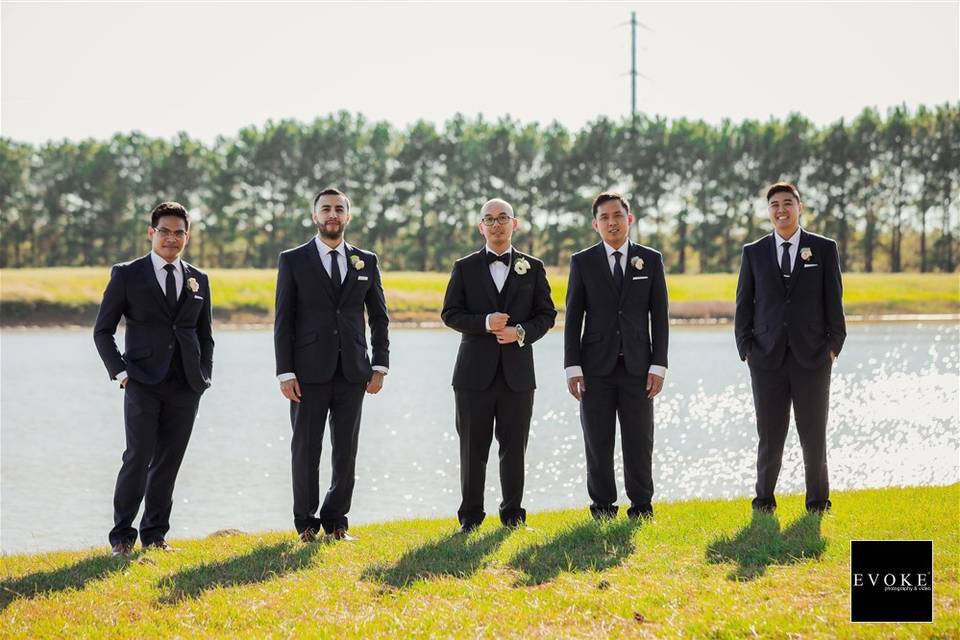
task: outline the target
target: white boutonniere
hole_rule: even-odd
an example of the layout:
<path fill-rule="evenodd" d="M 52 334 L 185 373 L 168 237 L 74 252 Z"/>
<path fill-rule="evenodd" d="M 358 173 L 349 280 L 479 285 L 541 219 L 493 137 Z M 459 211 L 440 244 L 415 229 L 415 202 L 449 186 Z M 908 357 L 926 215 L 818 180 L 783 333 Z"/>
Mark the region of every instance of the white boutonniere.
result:
<path fill-rule="evenodd" d="M 635 269 L 639 271 L 643 269 L 644 263 L 643 258 L 636 256 L 631 259 L 630 263 Z"/>
<path fill-rule="evenodd" d="M 356 270 L 360 270 L 364 268 L 365 264 L 363 260 L 358 256 L 358 255 L 354 254 L 350 256 L 350 261 L 353 266 Z"/>
<path fill-rule="evenodd" d="M 523 256 L 519 256 L 514 263 L 514 270 L 516 274 L 523 276 L 530 268 L 530 264 Z"/>
<path fill-rule="evenodd" d="M 195 293 L 200 289 L 198 281 L 194 277 L 189 277 L 186 282 L 187 287 L 194 293 Z"/>
<path fill-rule="evenodd" d="M 802 247 L 799 254 L 803 261 L 808 261 L 813 257 L 812 250 L 808 247 Z"/>

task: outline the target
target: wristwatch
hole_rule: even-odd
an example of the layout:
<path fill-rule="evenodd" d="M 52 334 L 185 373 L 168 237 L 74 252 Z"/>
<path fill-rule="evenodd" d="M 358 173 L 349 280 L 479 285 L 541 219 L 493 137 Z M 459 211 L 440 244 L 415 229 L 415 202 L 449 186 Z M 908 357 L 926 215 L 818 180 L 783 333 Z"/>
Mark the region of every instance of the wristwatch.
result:
<path fill-rule="evenodd" d="M 525 331 L 522 326 L 518 324 L 516 327 L 518 339 L 518 344 L 521 349 L 524 345 L 525 335 Z"/>

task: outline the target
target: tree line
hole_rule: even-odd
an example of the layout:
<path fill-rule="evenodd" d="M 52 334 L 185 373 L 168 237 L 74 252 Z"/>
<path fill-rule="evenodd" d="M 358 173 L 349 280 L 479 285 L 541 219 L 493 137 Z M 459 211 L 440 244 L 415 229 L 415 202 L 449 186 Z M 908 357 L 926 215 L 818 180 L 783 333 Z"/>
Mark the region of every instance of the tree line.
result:
<path fill-rule="evenodd" d="M 761 189 L 778 178 L 798 183 L 806 208 L 801 225 L 837 239 L 846 271 L 955 271 L 957 264 L 957 206 L 960 187 L 960 103 L 919 109 L 895 108 L 883 115 L 869 108 L 855 118 L 819 128 L 797 113 L 781 120 L 710 123 L 640 116 L 635 120 L 598 119 L 573 132 L 563 126 L 456 116 L 440 126 L 422 120 L 402 129 L 342 111 L 306 123 L 294 120 L 272 121 L 205 145 L 183 133 L 173 139 L 152 138 L 139 133 L 118 133 L 108 140 L 58 141 L 35 146 L 0 137 L 0 267 L 105 265 L 145 253 L 147 214 L 159 200 L 177 200 L 189 208 L 194 219 L 188 257 L 202 267 L 275 267 L 278 252 L 307 240 L 314 233 L 309 213 L 314 192 L 335 185 L 350 196 L 355 207 L 347 241 L 379 253 L 386 269 L 447 271 L 454 259 L 481 246 L 476 227 L 482 202 L 498 196 L 512 202 L 522 225 L 514 244 L 554 265 L 565 265 L 571 253 L 597 240 L 590 227 L 592 198 L 601 190 L 615 189 L 628 196 L 638 221 L 633 237 L 662 251 L 671 273 L 736 271 L 741 245 L 769 230 Z"/>

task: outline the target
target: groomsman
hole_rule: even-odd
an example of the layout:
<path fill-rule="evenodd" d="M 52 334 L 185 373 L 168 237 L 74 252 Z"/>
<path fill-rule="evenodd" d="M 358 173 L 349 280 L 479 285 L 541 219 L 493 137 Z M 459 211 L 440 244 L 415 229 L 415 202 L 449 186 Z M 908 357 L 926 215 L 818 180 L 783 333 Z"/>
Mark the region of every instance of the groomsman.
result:
<path fill-rule="evenodd" d="M 792 404 L 804 460 L 807 510 L 816 514 L 830 509 L 826 440 L 830 379 L 833 362 L 841 351 L 846 335 L 840 266 L 837 245 L 833 240 L 802 230 L 798 222 L 803 206 L 797 187 L 788 182 L 779 182 L 767 187 L 766 197 L 773 233 L 743 247 L 736 298 L 735 335 L 739 356 L 749 364 L 759 436 L 755 509 L 772 512 L 776 507 L 774 492 L 780 469 Z"/>
<path fill-rule="evenodd" d="M 321 530 L 339 540 L 354 540 L 348 533 L 348 517 L 355 481 L 355 466 L 364 393 L 377 394 L 382 387 L 389 363 L 388 317 L 377 256 L 345 243 L 343 234 L 351 219 L 351 202 L 345 194 L 332 188 L 321 191 L 314 197 L 312 218 L 319 233 L 301 246 L 279 254 L 274 332 L 276 369 L 282 395 L 290 401 L 294 524 L 302 542 L 314 542 Z M 323 435 L 329 413 L 332 454 L 332 478 L 321 507 L 319 492 L 319 465 Z M 371 329 L 372 363 L 368 355 L 364 321 L 364 309 Z"/>
<path fill-rule="evenodd" d="M 487 459 L 493 435 L 499 443 L 500 477 L 503 496 L 499 511 L 501 523 L 509 527 L 524 526 L 526 513 L 521 504 L 524 485 L 524 460 L 534 399 L 535 380 L 532 344 L 541 338 L 553 326 L 556 314 L 542 261 L 513 249 L 510 239 L 518 224 L 512 206 L 502 199 L 491 199 L 481 207 L 478 229 L 486 240 L 485 248 L 456 261 L 447 287 L 441 316 L 444 323 L 462 335 L 453 377 L 456 411 L 456 425 L 460 443 L 460 472 L 462 499 L 458 512 L 461 532 L 467 533 L 479 527 L 484 518 L 484 488 Z"/>
<path fill-rule="evenodd" d="M 113 266 L 94 327 L 94 342 L 111 379 L 117 380 L 123 389 L 126 445 L 114 492 L 114 526 L 108 535 L 114 556 L 129 556 L 138 535 L 132 524 L 143 501 L 144 507 L 139 532 L 142 547 L 173 551 L 164 538 L 169 530 L 174 486 L 196 416 L 201 395 L 211 384 L 213 350 L 211 298 L 207 275 L 180 258 L 189 241 L 190 218 L 185 208 L 176 202 L 164 202 L 153 208 L 147 234 L 152 246 L 150 253 L 136 260 Z M 120 354 L 114 336 L 121 317 L 125 318 L 125 352 Z"/>
<path fill-rule="evenodd" d="M 626 494 L 631 503 L 627 513 L 631 519 L 653 517 L 652 455 L 654 439 L 653 398 L 661 392 L 666 373 L 669 325 L 667 291 L 661 253 L 628 240 L 629 227 L 635 222 L 628 201 L 616 192 L 599 193 L 592 204 L 593 226 L 602 242 L 571 256 L 566 306 L 564 363 L 569 393 L 578 400 L 586 451 L 588 493 L 592 501 L 590 511 L 595 519 L 614 518 L 618 512 L 613 458 L 617 421 L 619 417 Z"/>

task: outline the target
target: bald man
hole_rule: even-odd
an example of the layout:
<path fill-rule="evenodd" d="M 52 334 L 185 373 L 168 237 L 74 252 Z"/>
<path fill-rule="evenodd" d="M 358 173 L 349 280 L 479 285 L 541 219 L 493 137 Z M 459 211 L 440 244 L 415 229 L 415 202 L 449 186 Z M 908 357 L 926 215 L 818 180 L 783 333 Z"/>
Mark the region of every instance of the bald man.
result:
<path fill-rule="evenodd" d="M 535 379 L 532 345 L 554 325 L 556 314 L 542 261 L 513 249 L 510 238 L 518 225 L 512 206 L 502 199 L 491 199 L 480 208 L 478 230 L 486 241 L 486 247 L 456 261 L 446 291 L 442 313 L 444 323 L 462 335 L 453 377 L 456 411 L 456 426 L 460 442 L 460 468 L 462 500 L 458 513 L 461 532 L 468 533 L 480 526 L 484 518 L 484 490 L 486 465 L 493 436 L 498 440 L 502 497 L 499 512 L 501 524 L 513 528 L 525 526 L 526 513 L 521 504 L 524 485 L 524 460 L 534 399 Z"/>

